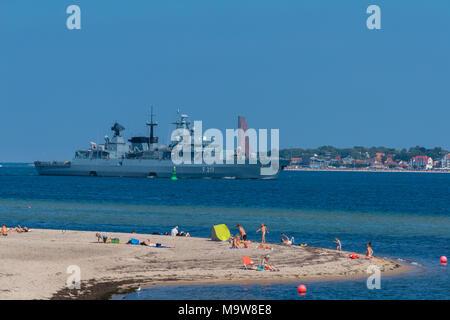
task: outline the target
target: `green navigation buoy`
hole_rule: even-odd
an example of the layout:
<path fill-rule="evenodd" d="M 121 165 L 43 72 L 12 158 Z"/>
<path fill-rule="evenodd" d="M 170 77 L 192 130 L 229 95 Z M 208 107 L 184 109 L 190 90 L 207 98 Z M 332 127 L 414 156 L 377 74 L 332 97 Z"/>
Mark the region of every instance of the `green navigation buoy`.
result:
<path fill-rule="evenodd" d="M 174 166 L 172 173 L 171 181 L 172 180 L 178 180 L 177 176 L 176 175 L 176 169 Z"/>

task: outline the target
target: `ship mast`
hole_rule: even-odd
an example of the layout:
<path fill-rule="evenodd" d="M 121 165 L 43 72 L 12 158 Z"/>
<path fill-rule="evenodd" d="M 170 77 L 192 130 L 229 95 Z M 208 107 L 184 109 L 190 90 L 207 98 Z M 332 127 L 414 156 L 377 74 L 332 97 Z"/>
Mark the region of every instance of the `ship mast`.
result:
<path fill-rule="evenodd" d="M 153 106 L 151 106 L 150 121 L 151 122 L 146 122 L 146 125 L 150 127 L 150 131 L 149 142 L 148 144 L 149 150 L 152 149 L 153 144 L 154 144 L 158 143 L 158 137 L 154 136 L 154 127 L 158 125 L 156 122 L 153 122 L 153 115 L 154 117 L 153 110 Z"/>

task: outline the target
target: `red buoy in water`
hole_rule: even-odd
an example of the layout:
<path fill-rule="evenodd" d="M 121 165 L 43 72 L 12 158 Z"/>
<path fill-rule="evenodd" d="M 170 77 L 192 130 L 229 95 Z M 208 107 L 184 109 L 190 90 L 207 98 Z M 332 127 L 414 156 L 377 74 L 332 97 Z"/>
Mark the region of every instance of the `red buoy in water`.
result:
<path fill-rule="evenodd" d="M 306 286 L 302 284 L 300 285 L 299 285 L 297 289 L 298 289 L 298 293 L 303 294 L 305 294 L 307 289 L 306 290 Z"/>
<path fill-rule="evenodd" d="M 441 264 L 446 265 L 447 263 L 447 257 L 446 256 L 442 256 L 440 259 Z"/>

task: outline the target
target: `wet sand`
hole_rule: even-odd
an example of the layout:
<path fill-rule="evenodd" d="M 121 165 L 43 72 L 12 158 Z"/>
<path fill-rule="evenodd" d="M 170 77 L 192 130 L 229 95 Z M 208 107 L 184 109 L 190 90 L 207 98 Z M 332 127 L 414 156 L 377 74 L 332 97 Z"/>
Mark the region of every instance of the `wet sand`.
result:
<path fill-rule="evenodd" d="M 187 237 L 177 237 L 137 234 L 109 233 L 110 236 L 120 238 L 121 244 L 111 244 L 97 243 L 95 232 L 50 230 L 35 229 L 27 233 L 12 232 L 6 237 L 0 237 L 0 299 L 105 299 L 116 293 L 122 293 L 135 288 L 156 285 L 182 284 L 276 283 L 321 280 L 353 279 L 367 277 L 367 267 L 373 263 L 379 267 L 383 275 L 398 274 L 412 270 L 412 267 L 391 260 L 371 261 L 360 259 L 348 259 L 348 252 L 338 254 L 335 250 L 313 247 L 286 246 L 278 244 L 268 244 L 274 250 L 258 249 L 258 243 L 252 243 L 249 249 L 230 249 L 229 242 L 216 242 L 205 238 Z M 279 268 L 280 272 L 245 270 L 240 257 L 248 256 L 258 263 L 264 254 L 271 254 L 270 263 Z M 81 276 L 81 289 L 68 289 L 66 283 L 69 276 L 66 269 L 72 265 L 80 266 Z M 149 239 L 154 243 L 160 243 L 174 248 L 159 248 L 124 244 L 132 237 L 141 241 Z"/>

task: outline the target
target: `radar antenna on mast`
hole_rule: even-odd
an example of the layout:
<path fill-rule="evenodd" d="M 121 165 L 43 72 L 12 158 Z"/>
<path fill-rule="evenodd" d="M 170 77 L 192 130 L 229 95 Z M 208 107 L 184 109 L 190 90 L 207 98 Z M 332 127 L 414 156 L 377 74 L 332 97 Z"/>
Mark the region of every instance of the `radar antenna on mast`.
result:
<path fill-rule="evenodd" d="M 114 131 L 114 136 L 120 136 L 120 132 L 126 129 L 124 128 L 126 127 L 124 127 L 117 122 L 115 122 L 115 123 L 111 128 L 112 131 Z"/>
<path fill-rule="evenodd" d="M 178 108 L 177 111 L 178 117 L 179 115 L 179 120 L 176 120 L 178 121 L 171 123 L 177 126 L 176 127 L 177 129 L 181 128 L 190 130 L 190 126 L 191 122 L 189 121 L 187 121 L 188 115 L 184 114 L 181 114 L 180 108 Z"/>

